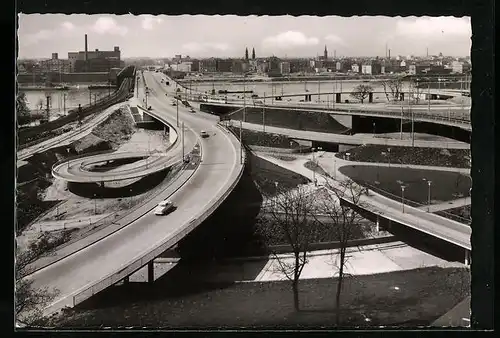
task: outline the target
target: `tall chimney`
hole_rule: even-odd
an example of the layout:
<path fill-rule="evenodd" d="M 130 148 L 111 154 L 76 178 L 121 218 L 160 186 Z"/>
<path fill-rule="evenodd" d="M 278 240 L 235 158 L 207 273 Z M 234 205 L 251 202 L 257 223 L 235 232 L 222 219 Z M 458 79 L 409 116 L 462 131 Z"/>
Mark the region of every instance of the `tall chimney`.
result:
<path fill-rule="evenodd" d="M 388 57 L 390 60 L 390 51 L 392 50 L 388 49 Z"/>
<path fill-rule="evenodd" d="M 88 59 L 88 45 L 87 38 L 87 34 L 85 34 L 85 61 L 89 60 Z"/>

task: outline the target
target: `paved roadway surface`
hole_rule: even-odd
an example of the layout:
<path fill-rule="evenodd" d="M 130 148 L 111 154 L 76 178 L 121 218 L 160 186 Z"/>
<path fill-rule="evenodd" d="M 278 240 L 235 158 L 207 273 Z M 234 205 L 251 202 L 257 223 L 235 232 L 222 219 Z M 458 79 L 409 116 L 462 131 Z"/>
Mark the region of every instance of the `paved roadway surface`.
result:
<path fill-rule="evenodd" d="M 405 205 L 404 212 L 402 203 L 370 191 L 370 195 L 361 195 L 360 202 L 363 208 L 376 214 L 378 214 L 382 217 L 432 235 L 469 250 L 471 250 L 471 241 L 470 243 L 471 230 L 470 226 L 457 222 L 423 210 Z M 275 164 L 286 168 L 307 177 L 311 177 L 311 171 L 303 166 L 308 159 L 293 162 L 293 164 L 282 161 L 271 156 L 262 154 L 256 154 L 260 157 Z M 329 179 L 327 180 L 334 188 L 338 183 L 335 182 L 343 180 L 348 178 L 339 171 L 339 167 L 346 165 L 351 165 L 354 163 L 337 158 L 336 163 L 335 180 Z M 327 179 L 320 175 L 316 175 L 319 184 L 325 184 Z"/>
<path fill-rule="evenodd" d="M 295 139 L 323 142 L 328 142 L 355 145 L 371 144 L 391 146 L 412 146 L 412 141 L 408 140 L 392 139 L 375 137 L 371 135 L 364 134 L 360 135 L 346 135 L 298 130 L 269 126 L 265 126 L 266 133 L 280 134 Z M 464 142 L 454 141 L 442 141 L 414 140 L 414 146 L 418 147 L 437 148 L 460 149 L 470 149 L 470 144 Z M 258 131 L 263 131 L 263 126 L 259 124 L 255 124 L 244 122 L 241 123 L 243 129 Z M 240 121 L 231 120 L 230 122 L 235 128 L 240 126 Z"/>
<path fill-rule="evenodd" d="M 183 108 L 179 110 L 180 119 L 197 133 L 204 129 L 212 134 L 209 138 L 197 140 L 201 143 L 202 162 L 191 178 L 169 198 L 178 208 L 169 215 L 161 217 L 148 213 L 109 236 L 27 277 L 35 288 L 55 288 L 59 290 L 59 294 L 45 310 L 46 315 L 66 306 L 73 306 L 125 277 L 133 271 L 129 269 L 133 263 L 139 261 L 143 265 L 153 258 L 150 253 L 155 255 L 174 244 L 207 217 L 223 200 L 241 177 L 243 167 L 239 161 L 239 142 L 233 135 L 217 127 L 216 122 L 196 113 L 189 113 Z M 158 79 L 161 73 L 145 73 L 147 85 L 155 89 L 156 95 L 150 95 L 148 102 L 159 115 L 166 116 L 175 116 L 175 109 L 165 101 L 164 88 Z"/>
<path fill-rule="evenodd" d="M 124 152 L 100 154 L 78 158 L 69 159 L 66 161 L 58 163 L 53 167 L 52 172 L 53 176 L 67 181 L 81 183 L 104 182 L 130 179 L 141 177 L 163 170 L 176 163 L 182 160 L 183 144 L 182 137 L 182 132 L 178 131 L 178 138 L 174 144 L 168 150 L 166 156 L 152 156 L 146 161 L 139 161 L 130 167 L 124 170 L 114 170 L 110 172 L 95 172 L 87 170 L 89 165 L 104 162 L 111 159 L 121 159 L 132 158 L 145 155 L 144 153 L 134 153 Z M 192 133 L 189 137 L 184 136 L 184 149 L 185 153 L 190 152 L 194 147 L 197 141 L 196 133 L 185 126 L 185 133 Z M 172 117 L 168 115 L 164 116 L 154 110 L 147 113 L 161 120 L 172 126 L 176 125 L 176 120 Z"/>
<path fill-rule="evenodd" d="M 72 130 L 68 132 L 18 151 L 17 156 L 18 162 L 26 159 L 34 155 L 34 154 L 46 151 L 51 148 L 69 144 L 79 139 L 88 134 L 90 134 L 95 127 L 106 120 L 113 112 L 120 108 L 125 106 L 127 102 L 114 105 L 108 108 L 102 112 L 94 115 L 89 119 L 84 119 L 84 123 L 80 127 L 76 127 Z"/>
<path fill-rule="evenodd" d="M 389 118 L 396 119 L 401 119 L 401 107 L 389 109 L 382 106 L 361 106 L 357 109 L 354 105 L 345 108 L 341 108 L 337 106 L 328 108 L 324 105 L 307 105 L 287 104 L 271 105 L 255 104 L 254 107 L 264 107 L 289 111 L 292 110 L 306 112 L 321 112 L 336 115 L 357 115 Z M 452 110 L 435 108 L 431 113 L 424 109 L 416 111 L 412 108 L 413 114 L 408 113 L 407 106 L 404 110 L 403 120 L 407 121 L 410 120 L 412 115 L 415 121 L 429 122 L 458 127 L 467 130 L 472 130 L 469 111 L 457 109 L 453 111 Z M 242 103 L 238 104 L 232 103 L 212 103 L 221 106 L 238 108 L 242 108 Z"/>

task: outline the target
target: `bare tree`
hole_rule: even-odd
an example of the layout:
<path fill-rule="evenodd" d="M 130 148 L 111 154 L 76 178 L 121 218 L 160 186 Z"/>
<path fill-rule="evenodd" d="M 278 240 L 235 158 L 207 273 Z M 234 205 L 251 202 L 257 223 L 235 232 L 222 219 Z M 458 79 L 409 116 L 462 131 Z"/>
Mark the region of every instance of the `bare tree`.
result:
<path fill-rule="evenodd" d="M 295 189 L 286 191 L 277 189 L 278 194 L 273 197 L 268 199 L 268 205 L 263 209 L 264 213 L 259 216 L 258 223 L 258 231 L 265 243 L 268 247 L 285 241 L 291 248 L 293 256 L 293 260 L 278 256 L 274 251 L 273 253 L 278 264 L 278 272 L 280 272 L 290 281 L 293 294 L 294 304 L 294 310 L 299 311 L 299 279 L 306 263 L 310 243 L 319 223 L 315 220 L 313 200 L 308 194 L 304 186 L 300 186 Z"/>
<path fill-rule="evenodd" d="M 361 103 L 368 97 L 370 93 L 373 93 L 373 89 L 372 87 L 368 85 L 360 84 L 354 88 L 350 95 L 351 96 L 361 101 Z"/>
<path fill-rule="evenodd" d="M 16 247 L 15 276 L 15 314 L 17 323 L 24 326 L 39 325 L 47 324 L 47 319 L 43 317 L 43 310 L 60 292 L 56 289 L 49 290 L 48 288 L 39 289 L 33 288 L 33 281 L 26 278 L 32 271 L 29 265 L 43 254 L 38 250 L 34 251 L 30 250 L 22 251 Z"/>
<path fill-rule="evenodd" d="M 330 241 L 338 242 L 339 248 L 336 257 L 336 268 L 338 269 L 337 286 L 335 299 L 336 313 L 336 324 L 340 325 L 341 315 L 340 317 L 341 309 L 340 301 L 344 278 L 347 274 L 346 269 L 348 262 L 347 250 L 351 245 L 352 240 L 362 238 L 368 229 L 363 224 L 361 216 L 353 210 L 353 208 L 360 207 L 361 203 L 360 199 L 365 190 L 354 182 L 348 179 L 343 181 L 336 181 L 325 178 L 325 186 L 331 193 L 322 198 L 320 208 L 321 212 L 325 217 L 317 220 L 320 222 L 325 222 L 330 230 Z"/>
<path fill-rule="evenodd" d="M 390 79 L 382 81 L 381 84 L 383 86 L 384 92 L 388 101 L 390 102 L 392 97 L 393 102 L 399 100 L 400 95 L 402 91 L 403 83 L 402 79 L 400 78 L 396 78 L 394 79 Z"/>

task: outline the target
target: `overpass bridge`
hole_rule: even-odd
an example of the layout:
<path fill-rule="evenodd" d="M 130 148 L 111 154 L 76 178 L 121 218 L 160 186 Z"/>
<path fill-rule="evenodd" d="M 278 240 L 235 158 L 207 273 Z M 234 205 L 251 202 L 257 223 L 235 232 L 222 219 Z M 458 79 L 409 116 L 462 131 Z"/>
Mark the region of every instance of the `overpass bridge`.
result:
<path fill-rule="evenodd" d="M 385 220 L 389 222 L 394 222 L 444 241 L 464 250 L 466 264 L 470 263 L 471 239 L 471 226 L 454 221 L 424 210 L 407 205 L 403 205 L 401 201 L 397 201 L 379 194 L 371 189 L 368 194 L 361 194 L 358 201 L 354 204 L 353 200 L 344 194 L 345 188 L 341 182 L 350 179 L 339 170 L 342 166 L 354 164 L 344 160 L 337 158 L 337 164 L 335 168 L 335 179 L 328 177 L 317 175 L 317 184 L 333 189 L 339 190 L 342 200 L 350 205 L 354 208 L 371 214 L 375 217 L 378 226 L 381 220 Z M 294 166 L 287 168 L 306 177 L 310 177 L 311 171 L 303 166 Z M 270 162 L 280 166 L 284 166 L 282 162 L 271 156 L 262 154 L 258 154 L 258 156 Z"/>
<path fill-rule="evenodd" d="M 376 117 L 380 117 L 401 120 L 409 120 L 433 123 L 455 127 L 468 131 L 472 130 L 470 119 L 470 113 L 464 109 L 457 107 L 449 108 L 437 107 L 429 110 L 428 108 L 420 108 L 396 107 L 360 105 L 337 105 L 334 107 L 326 107 L 325 105 L 317 104 L 297 105 L 299 104 L 282 104 L 266 105 L 257 103 L 245 107 L 250 107 L 266 109 L 274 109 L 287 111 L 308 112 L 317 112 L 326 113 L 334 115 L 342 115 Z M 201 103 L 199 107 L 204 107 L 208 110 L 212 108 L 213 111 L 219 107 L 234 109 L 228 115 L 234 114 L 237 111 L 244 108 L 243 104 L 227 103 Z"/>
<path fill-rule="evenodd" d="M 336 90 L 320 92 L 321 91 L 307 91 L 295 93 L 273 93 L 270 95 L 259 96 L 255 99 L 270 99 L 294 97 L 304 97 L 305 102 L 306 100 L 314 96 L 320 97 L 323 96 L 331 96 L 336 98 L 336 100 L 331 100 L 341 104 L 341 95 L 351 95 L 353 91 L 348 91 Z M 403 90 L 399 91 L 399 95 L 398 100 L 403 99 L 409 96 L 415 95 L 422 96 L 427 100 L 431 99 L 448 98 L 454 97 L 458 95 L 464 95 L 471 92 L 464 90 L 440 90 L 432 89 L 428 90 L 421 87 L 417 94 L 417 91 Z M 377 91 L 372 91 L 371 94 L 389 95 L 392 96 L 391 92 Z M 369 99 L 368 95 L 366 99 Z"/>
<path fill-rule="evenodd" d="M 201 162 L 198 167 L 189 171 L 185 182 L 171 194 L 167 196 L 161 194 L 130 216 L 132 220 L 128 225 L 113 232 L 87 246 L 83 246 L 78 249 L 25 277 L 31 283 L 33 288 L 54 288 L 58 290 L 58 296 L 44 310 L 44 314 L 50 314 L 66 306 L 72 307 L 99 292 L 123 280 L 144 266 L 148 265 L 149 281 L 153 281 L 153 260 L 186 236 L 214 212 L 236 186 L 243 172 L 244 158 L 239 141 L 233 134 L 203 114 L 190 114 L 187 109 L 179 108 L 179 119 L 193 132 L 187 135 L 198 135 L 202 129 L 211 134 L 209 139 L 202 139 L 196 136 L 201 152 Z M 175 115 L 175 111 L 165 100 L 165 87 L 162 87 L 158 78 L 161 74 L 147 72 L 145 76 L 149 87 L 154 87 L 157 94 L 149 96 L 149 104 L 158 116 L 166 119 Z M 168 197 L 178 209 L 168 215 L 160 217 L 149 212 L 160 200 Z"/>
<path fill-rule="evenodd" d="M 458 141 L 445 141 L 415 140 L 407 139 L 403 140 L 378 137 L 371 135 L 361 134 L 347 135 L 322 132 L 309 131 L 292 129 L 269 126 L 266 126 L 265 129 L 267 133 L 282 135 L 292 139 L 310 141 L 318 143 L 330 143 L 348 145 L 363 145 L 368 144 L 390 146 L 415 147 L 454 149 L 470 149 L 470 144 Z M 248 130 L 257 131 L 263 131 L 262 125 L 238 121 L 230 120 L 228 123 L 232 126 Z"/>
<path fill-rule="evenodd" d="M 66 181 L 76 183 L 100 183 L 132 179 L 146 176 L 166 169 L 173 165 L 182 161 L 185 151 L 189 152 L 195 147 L 197 138 L 196 135 L 192 135 L 186 139 L 183 131 L 178 135 L 173 126 L 171 125 L 176 123 L 172 118 L 164 117 L 160 114 L 156 112 L 137 107 L 142 112 L 162 122 L 170 130 L 169 135 L 171 144 L 166 153 L 160 154 L 153 154 L 146 152 L 112 152 L 114 153 L 105 152 L 94 154 L 85 154 L 60 161 L 53 165 L 52 170 L 53 177 Z M 94 171 L 92 168 L 99 164 L 117 160 L 123 160 L 126 159 L 139 159 L 132 165 L 128 165 L 126 169 L 122 170 L 114 170 L 103 172 Z"/>

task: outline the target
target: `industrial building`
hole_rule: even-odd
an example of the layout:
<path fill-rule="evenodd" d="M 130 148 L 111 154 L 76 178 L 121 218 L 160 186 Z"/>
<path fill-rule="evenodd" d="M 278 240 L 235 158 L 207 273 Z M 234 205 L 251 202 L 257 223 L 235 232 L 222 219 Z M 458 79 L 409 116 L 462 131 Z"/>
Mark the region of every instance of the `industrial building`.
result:
<path fill-rule="evenodd" d="M 58 58 L 58 53 L 52 53 L 52 57 L 48 60 L 44 60 L 40 62 L 41 70 L 45 72 L 59 72 L 66 73 L 71 72 L 71 64 L 69 60 L 61 59 Z"/>
<path fill-rule="evenodd" d="M 85 50 L 76 52 L 68 52 L 68 59 L 71 66 L 70 72 L 109 72 L 111 68 L 120 68 L 124 65 L 121 61 L 121 53 L 119 47 L 115 46 L 113 50 L 109 51 L 101 51 L 97 49 L 93 51 L 88 51 L 88 45 L 87 34 L 85 34 Z"/>

